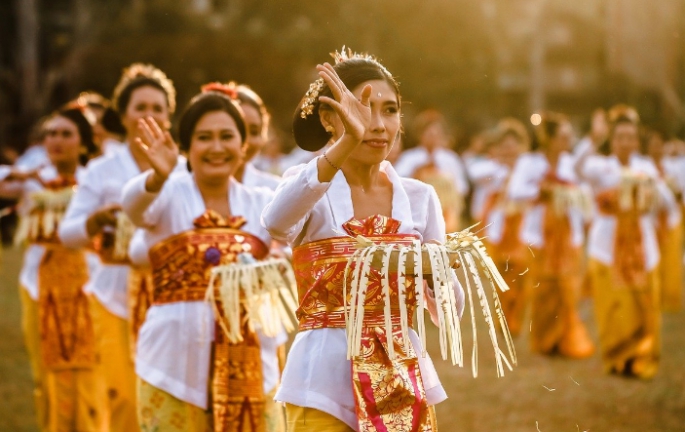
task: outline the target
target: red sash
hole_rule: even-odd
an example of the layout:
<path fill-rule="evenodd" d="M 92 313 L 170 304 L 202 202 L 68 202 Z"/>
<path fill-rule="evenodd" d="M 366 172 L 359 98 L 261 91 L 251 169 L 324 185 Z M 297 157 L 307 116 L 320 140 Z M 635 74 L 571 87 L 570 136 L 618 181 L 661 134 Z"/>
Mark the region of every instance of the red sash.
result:
<path fill-rule="evenodd" d="M 432 430 L 424 387 L 419 368 L 418 357 L 411 344 L 403 344 L 399 322 L 399 308 L 397 278 L 391 275 L 391 309 L 395 325 L 391 336 L 386 334 L 383 318 L 384 299 L 381 286 L 382 274 L 373 268 L 369 276 L 369 284 L 364 310 L 364 328 L 362 336 L 362 355 L 352 359 L 352 380 L 360 431 L 378 432 L 397 431 L 417 431 L 426 432 Z M 324 328 L 345 328 L 343 288 L 344 274 L 348 259 L 356 250 L 354 238 L 338 237 L 305 244 L 293 249 L 293 264 L 297 281 L 300 306 L 297 312 L 301 331 Z M 342 225 L 351 236 L 362 235 L 373 241 L 409 245 L 418 237 L 411 235 L 396 234 L 401 222 L 382 216 L 373 216 L 362 221 L 352 220 Z M 413 278 L 407 277 L 406 299 L 408 316 L 412 317 L 416 304 Z M 386 347 L 393 342 L 396 356 L 393 360 L 389 358 Z"/>

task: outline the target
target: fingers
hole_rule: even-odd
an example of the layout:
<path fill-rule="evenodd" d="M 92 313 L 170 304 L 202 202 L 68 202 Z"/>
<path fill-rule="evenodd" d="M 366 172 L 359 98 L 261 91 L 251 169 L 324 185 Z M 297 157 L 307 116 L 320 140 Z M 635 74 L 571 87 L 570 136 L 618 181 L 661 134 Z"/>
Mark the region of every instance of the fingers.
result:
<path fill-rule="evenodd" d="M 329 87 L 335 99 L 339 101 L 342 99 L 343 91 L 339 84 L 329 70 L 320 65 L 316 67 L 319 71 L 319 75 Z"/>
<path fill-rule="evenodd" d="M 146 120 L 149 125 L 151 129 L 155 134 L 155 135 L 158 140 L 164 138 L 165 136 L 164 132 L 157 122 L 151 117 L 147 117 Z"/>
<path fill-rule="evenodd" d="M 168 131 L 164 131 L 164 142 L 166 146 L 170 149 L 174 150 L 178 149 L 171 135 Z"/>
<path fill-rule="evenodd" d="M 366 106 L 370 106 L 370 97 L 372 93 L 372 87 L 369 83 L 362 89 L 361 96 L 361 101 L 362 105 Z"/>
<path fill-rule="evenodd" d="M 134 143 L 138 146 L 143 150 L 146 155 L 149 149 L 149 146 L 145 144 L 141 138 L 137 137 L 136 137 L 134 141 Z"/>
<path fill-rule="evenodd" d="M 153 133 L 150 127 L 144 119 L 140 119 L 138 122 L 138 129 L 141 134 L 140 138 L 147 147 L 154 145 L 155 139 Z"/>
<path fill-rule="evenodd" d="M 339 102 L 331 98 L 324 96 L 320 96 L 319 99 L 320 103 L 323 103 L 331 107 L 338 115 L 341 119 L 343 119 L 347 118 L 347 116 L 343 107 Z"/>

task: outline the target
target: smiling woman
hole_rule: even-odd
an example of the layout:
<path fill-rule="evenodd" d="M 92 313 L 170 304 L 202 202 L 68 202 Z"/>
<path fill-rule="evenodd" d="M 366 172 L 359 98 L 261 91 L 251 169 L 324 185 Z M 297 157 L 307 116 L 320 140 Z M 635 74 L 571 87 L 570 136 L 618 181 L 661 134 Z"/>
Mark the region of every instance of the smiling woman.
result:
<path fill-rule="evenodd" d="M 189 171 L 173 173 L 179 151 L 171 137 L 151 118 L 139 120 L 139 136 L 134 143 L 153 168 L 128 182 L 124 190 L 124 209 L 136 225 L 144 228 L 143 239 L 149 252 L 154 288 L 153 303 L 140 330 L 135 369 L 139 377 L 139 417 L 142 430 L 150 430 L 155 426 L 164 431 L 244 430 L 237 424 L 256 425 L 255 430 L 282 431 L 282 411 L 267 394 L 275 387 L 278 377 L 269 372 L 278 361 L 276 348 L 283 343 L 245 326 L 240 343 L 229 343 L 222 331 L 212 332 L 216 325 L 214 310 L 204 299 L 211 267 L 235 263 L 240 252 L 249 253 L 258 261 L 268 256 L 271 237 L 260 225 L 260 214 L 272 195 L 270 191 L 245 187 L 232 177 L 238 167 L 242 164 L 246 130 L 243 114 L 232 90 L 220 84 L 210 84 L 191 100 L 180 121 L 180 148 L 188 154 Z M 185 361 L 178 361 L 178 353 L 183 353 Z"/>

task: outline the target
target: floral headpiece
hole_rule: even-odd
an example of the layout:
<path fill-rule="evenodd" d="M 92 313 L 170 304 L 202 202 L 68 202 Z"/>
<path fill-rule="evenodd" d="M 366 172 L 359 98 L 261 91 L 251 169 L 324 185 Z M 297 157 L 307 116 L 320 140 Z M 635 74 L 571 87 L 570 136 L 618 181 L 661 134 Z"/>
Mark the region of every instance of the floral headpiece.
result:
<path fill-rule="evenodd" d="M 87 100 L 80 96 L 78 98 L 65 104 L 62 109 L 65 110 L 79 110 L 86 120 L 87 120 L 91 127 L 97 123 L 97 117 L 87 104 Z"/>
<path fill-rule="evenodd" d="M 313 114 L 314 106 L 318 99 L 320 92 L 324 89 L 325 83 L 323 78 L 319 78 L 312 83 L 311 83 L 302 103 L 300 116 L 305 120 L 309 115 Z M 388 76 L 392 76 L 388 70 L 372 55 L 365 53 L 358 53 L 354 52 L 349 48 L 343 46 L 340 52 L 337 50 L 329 55 L 334 59 L 336 65 L 349 60 L 356 60 L 358 59 L 370 61 L 378 65 Z"/>
<path fill-rule="evenodd" d="M 201 88 L 202 93 L 206 93 L 212 91 L 221 93 L 227 96 L 234 101 L 238 99 L 238 90 L 235 82 L 231 82 L 227 84 L 222 83 L 218 82 L 213 82 L 203 85 Z"/>

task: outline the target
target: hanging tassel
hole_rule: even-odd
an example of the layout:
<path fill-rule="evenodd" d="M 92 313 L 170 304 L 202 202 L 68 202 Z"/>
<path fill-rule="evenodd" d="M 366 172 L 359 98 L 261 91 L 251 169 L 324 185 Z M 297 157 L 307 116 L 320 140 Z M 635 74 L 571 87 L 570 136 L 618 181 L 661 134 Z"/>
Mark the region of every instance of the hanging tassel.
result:
<path fill-rule="evenodd" d="M 283 330 L 290 332 L 296 328 L 295 319 L 297 290 L 292 268 L 286 259 L 270 259 L 257 262 L 250 254 L 240 254 L 238 263 L 213 267 L 205 298 L 211 303 L 217 318 L 229 342 L 234 343 L 243 342 L 242 331 L 244 322 L 240 319 L 245 319 L 249 329 L 253 331 L 259 329 L 268 337 L 275 337 Z M 220 313 L 219 304 L 223 313 Z"/>

